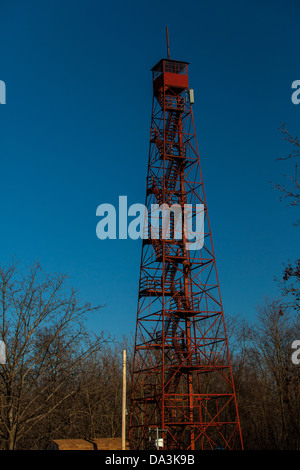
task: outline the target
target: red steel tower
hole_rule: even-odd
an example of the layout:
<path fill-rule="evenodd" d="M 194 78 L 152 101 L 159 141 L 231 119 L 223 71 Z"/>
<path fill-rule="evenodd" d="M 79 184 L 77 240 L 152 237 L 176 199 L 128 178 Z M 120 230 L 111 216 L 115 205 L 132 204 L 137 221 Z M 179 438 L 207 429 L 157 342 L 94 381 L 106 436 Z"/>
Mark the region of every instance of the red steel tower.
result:
<path fill-rule="evenodd" d="M 160 448 L 168 450 L 227 449 L 243 449 L 238 411 L 216 266 L 195 132 L 192 108 L 194 91 L 189 89 L 188 76 L 188 63 L 164 58 L 153 67 L 153 100 L 146 196 L 146 204 L 149 219 L 154 212 L 154 207 L 165 205 L 182 209 L 181 237 L 175 236 L 175 217 L 171 210 L 167 223 L 170 230 L 170 236 L 166 237 L 160 227 L 160 236 L 155 238 L 149 228 L 149 220 L 145 227 L 147 237 L 143 241 L 141 260 L 136 334 L 135 341 L 129 433 L 130 449 L 141 449 Z M 204 234 L 203 246 L 197 250 L 188 245 L 188 233 L 184 231 L 185 206 L 192 208 L 190 215 L 194 227 L 197 221 L 196 207 L 204 208 Z"/>

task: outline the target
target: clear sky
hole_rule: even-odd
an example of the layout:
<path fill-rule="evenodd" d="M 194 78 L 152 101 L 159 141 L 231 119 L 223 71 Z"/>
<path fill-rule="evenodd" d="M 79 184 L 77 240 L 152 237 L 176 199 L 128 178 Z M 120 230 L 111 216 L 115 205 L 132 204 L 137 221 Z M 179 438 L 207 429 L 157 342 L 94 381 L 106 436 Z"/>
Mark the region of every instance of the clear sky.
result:
<path fill-rule="evenodd" d="M 277 129 L 285 121 L 292 134 L 299 135 L 300 107 L 291 102 L 291 83 L 300 78 L 299 57 L 299 31 L 300 3 L 295 0 L 204 1 L 152 0 L 114 1 L 42 0 L 0 0 L 0 79 L 6 82 L 8 104 L 0 106 L 0 140 L 1 156 L 0 179 L 0 261 L 5 265 L 13 256 L 26 266 L 38 259 L 46 272 L 67 272 L 73 285 L 80 290 L 82 300 L 105 305 L 101 312 L 90 320 L 94 331 L 106 330 L 114 335 L 131 334 L 135 329 L 141 242 L 129 240 L 101 241 L 96 236 L 96 207 L 103 203 L 117 204 L 119 195 L 127 195 L 129 204 L 144 203 L 152 97 L 151 67 L 166 56 L 166 26 L 170 27 L 170 58 L 189 62 L 190 85 L 195 91 L 194 117 L 225 314 L 240 315 L 250 320 L 266 296 L 277 297 L 278 292 L 274 277 L 281 274 L 284 263 L 299 256 L 299 230 L 291 225 L 299 217 L 295 210 L 284 206 L 272 184 L 284 181 L 283 173 L 291 172 L 291 163 L 275 161 L 290 150 Z"/>

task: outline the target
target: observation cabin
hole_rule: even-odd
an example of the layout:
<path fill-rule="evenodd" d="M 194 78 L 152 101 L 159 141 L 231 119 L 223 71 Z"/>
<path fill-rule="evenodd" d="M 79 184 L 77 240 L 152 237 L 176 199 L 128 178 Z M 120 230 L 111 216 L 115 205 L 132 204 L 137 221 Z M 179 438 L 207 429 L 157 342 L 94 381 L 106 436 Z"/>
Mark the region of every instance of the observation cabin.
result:
<path fill-rule="evenodd" d="M 177 96 L 181 94 L 184 90 L 188 89 L 188 62 L 177 61 L 168 59 L 162 59 L 151 69 L 152 73 L 153 83 L 153 88 L 154 96 L 157 97 L 162 93 L 171 94 Z"/>

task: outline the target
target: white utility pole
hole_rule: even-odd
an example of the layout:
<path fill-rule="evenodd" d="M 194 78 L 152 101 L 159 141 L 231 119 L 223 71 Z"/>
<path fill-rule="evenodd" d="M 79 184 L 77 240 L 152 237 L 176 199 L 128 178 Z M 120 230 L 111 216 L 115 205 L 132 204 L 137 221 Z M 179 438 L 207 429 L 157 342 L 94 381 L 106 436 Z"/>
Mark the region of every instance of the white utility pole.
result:
<path fill-rule="evenodd" d="M 126 350 L 123 350 L 123 386 L 122 407 L 122 450 L 126 450 Z"/>

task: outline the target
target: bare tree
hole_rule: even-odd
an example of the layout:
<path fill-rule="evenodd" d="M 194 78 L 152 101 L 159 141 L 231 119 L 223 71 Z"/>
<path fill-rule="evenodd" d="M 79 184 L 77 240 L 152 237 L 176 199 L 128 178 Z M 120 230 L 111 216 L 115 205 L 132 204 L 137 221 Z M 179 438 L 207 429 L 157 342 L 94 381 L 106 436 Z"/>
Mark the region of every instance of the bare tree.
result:
<path fill-rule="evenodd" d="M 299 319 L 290 314 L 288 309 L 283 307 L 282 303 L 278 301 L 266 301 L 265 305 L 258 308 L 258 317 L 256 323 L 247 329 L 247 351 L 245 363 L 243 367 L 244 373 L 240 378 L 241 383 L 240 390 L 241 419 L 247 434 L 246 441 L 251 448 L 266 449 L 299 449 L 298 431 L 300 419 L 300 413 L 297 397 L 299 393 L 299 370 L 292 365 L 291 358 L 291 344 L 300 331 Z"/>
<path fill-rule="evenodd" d="M 278 158 L 278 160 L 292 160 L 294 164 L 294 175 L 285 175 L 288 180 L 288 185 L 278 184 L 275 187 L 281 191 L 282 195 L 281 199 L 286 199 L 288 204 L 292 206 L 300 206 L 300 177 L 299 173 L 300 151 L 300 141 L 297 136 L 293 137 L 287 129 L 285 124 L 281 124 L 280 131 L 286 141 L 290 143 L 292 147 L 292 151 L 288 155 L 284 157 Z M 296 225 L 300 225 L 300 220 L 296 221 Z"/>
<path fill-rule="evenodd" d="M 132 353 L 133 345 L 131 340 L 123 337 L 122 342 L 118 341 L 109 345 L 105 350 L 89 359 L 88 366 L 82 374 L 83 381 L 85 381 L 87 385 L 84 393 L 78 396 L 80 403 L 78 407 L 85 416 L 88 426 L 86 430 L 89 438 L 98 437 L 116 437 L 121 435 L 121 416 L 122 394 L 122 352 L 125 348 L 127 352 L 127 408 L 129 407 L 130 393 L 130 372 L 132 361 Z"/>
<path fill-rule="evenodd" d="M 285 124 L 281 124 L 280 131 L 284 138 L 292 147 L 292 149 L 288 155 L 284 157 L 278 158 L 278 160 L 292 160 L 294 164 L 294 174 L 286 176 L 289 181 L 289 185 L 283 185 L 277 184 L 275 187 L 282 193 L 281 200 L 285 199 L 288 205 L 296 207 L 300 207 L 300 177 L 299 173 L 300 153 L 300 140 L 297 136 L 293 137 L 287 129 Z M 300 259 L 297 259 L 294 264 L 289 262 L 286 266 L 284 270 L 282 279 L 280 281 L 280 285 L 283 296 L 285 300 L 285 305 L 291 308 L 295 311 L 300 312 Z M 300 225 L 300 219 L 295 223 L 296 227 Z"/>
<path fill-rule="evenodd" d="M 44 274 L 39 264 L 35 264 L 24 274 L 13 262 L 9 267 L 0 266 L 0 334 L 7 347 L 6 364 L 0 365 L 0 440 L 3 448 L 11 450 L 17 448 L 19 442 L 35 427 L 47 419 L 82 388 L 79 374 L 88 358 L 104 347 L 106 341 L 102 333 L 91 335 L 85 326 L 88 314 L 99 311 L 99 306 L 93 307 L 89 304 L 83 304 L 78 300 L 76 291 L 67 286 L 67 276 L 58 274 L 48 275 Z"/>

